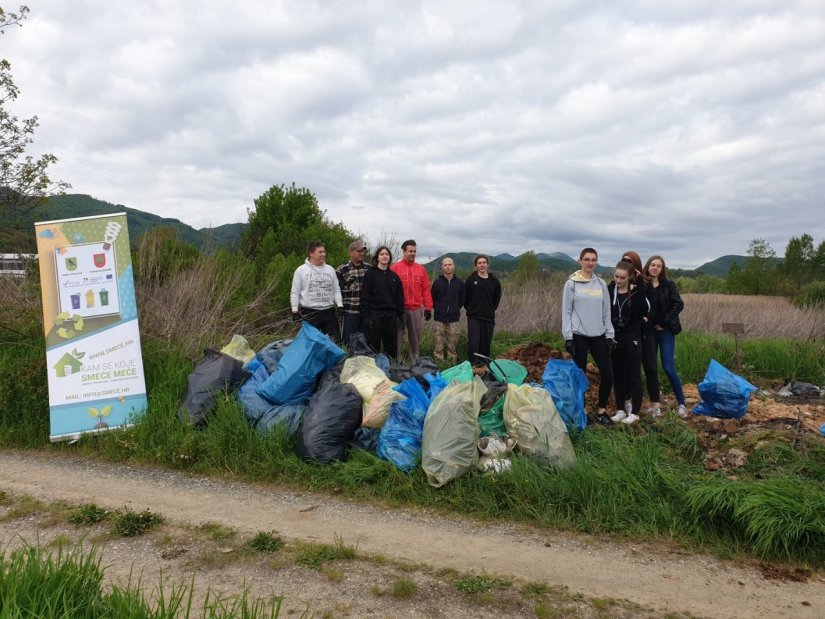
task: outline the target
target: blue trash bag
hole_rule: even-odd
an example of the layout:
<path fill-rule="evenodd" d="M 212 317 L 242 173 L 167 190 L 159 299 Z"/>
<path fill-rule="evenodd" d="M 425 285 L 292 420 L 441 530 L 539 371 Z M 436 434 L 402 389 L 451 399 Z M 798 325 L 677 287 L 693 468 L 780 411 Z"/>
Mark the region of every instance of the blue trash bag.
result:
<path fill-rule="evenodd" d="M 256 390 L 268 379 L 270 375 L 265 364 L 258 358 L 254 358 L 244 367 L 252 376 L 238 389 L 237 398 L 243 408 L 244 415 L 251 426 L 262 432 L 267 432 L 277 424 L 286 426 L 289 436 L 294 437 L 299 430 L 304 409 L 304 405 L 294 404 L 274 405 L 264 398 L 257 394 Z"/>
<path fill-rule="evenodd" d="M 336 345 L 322 332 L 306 322 L 304 322 L 298 335 L 283 354 L 274 373 L 257 389 L 257 393 L 275 404 L 301 404 L 315 392 L 318 376 L 329 370 L 340 360 L 346 356 L 346 352 Z"/>
<path fill-rule="evenodd" d="M 757 391 L 756 387 L 740 376 L 736 375 L 712 358 L 704 378 L 698 386 L 698 390 L 702 401 L 692 410 L 694 414 L 720 418 L 728 418 L 739 419 L 746 414 L 750 396 Z"/>
<path fill-rule="evenodd" d="M 293 340 L 289 339 L 272 342 L 257 352 L 255 359 L 249 362 L 251 364 L 256 359 L 265 365 L 269 375 L 274 373 L 280 360 Z"/>
<path fill-rule="evenodd" d="M 363 450 L 374 453 L 377 448 L 378 438 L 380 434 L 380 429 L 363 427 L 361 426 L 355 432 L 352 441 L 353 446 L 357 447 Z"/>
<path fill-rule="evenodd" d="M 392 403 L 387 420 L 381 430 L 378 440 L 377 455 L 381 458 L 392 462 L 399 470 L 409 471 L 415 468 L 420 459 L 424 421 L 431 401 L 418 379 L 414 377 L 405 380 L 393 388 L 408 399 Z"/>
<path fill-rule="evenodd" d="M 431 402 L 442 390 L 448 386 L 448 383 L 439 372 L 428 374 L 424 377 L 428 384 L 427 388 L 425 389 L 427 396 Z"/>
<path fill-rule="evenodd" d="M 574 427 L 584 431 L 587 425 L 587 417 L 584 405 L 584 395 L 589 387 L 589 382 L 584 372 L 577 366 L 573 360 L 554 359 L 550 358 L 542 375 L 543 386 L 550 394 L 559 414 L 569 428 Z"/>

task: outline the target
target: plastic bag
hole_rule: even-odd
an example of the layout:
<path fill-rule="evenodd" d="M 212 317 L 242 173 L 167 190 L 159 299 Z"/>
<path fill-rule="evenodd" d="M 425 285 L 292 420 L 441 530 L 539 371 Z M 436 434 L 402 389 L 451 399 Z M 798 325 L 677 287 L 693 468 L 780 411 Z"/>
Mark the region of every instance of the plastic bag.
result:
<path fill-rule="evenodd" d="M 479 439 L 478 448 L 482 454 L 477 465 L 478 469 L 483 472 L 501 473 L 510 470 L 512 466 L 511 460 L 507 456 L 513 449 L 517 443 L 516 439 L 504 436 L 502 437 L 483 437 Z"/>
<path fill-rule="evenodd" d="M 468 360 L 459 364 L 451 367 L 440 373 L 445 382 L 449 384 L 454 380 L 460 383 L 473 381 L 474 375 L 472 366 Z"/>
<path fill-rule="evenodd" d="M 425 420 L 422 441 L 422 465 L 431 486 L 440 487 L 474 468 L 478 460 L 477 442 L 479 437 L 478 418 L 481 399 L 486 391 L 486 387 L 480 378 L 476 377 L 473 381 L 451 385 L 441 391 L 431 404 Z"/>
<path fill-rule="evenodd" d="M 265 365 L 267 370 L 270 375 L 276 371 L 279 362 L 283 355 L 294 340 L 293 339 L 274 341 L 263 348 L 256 353 L 256 358 Z"/>
<path fill-rule="evenodd" d="M 378 368 L 374 359 L 366 356 L 356 356 L 346 359 L 340 378 L 341 383 L 350 383 L 356 388 L 363 399 L 363 415 L 362 426 L 372 428 L 380 428 L 384 425 L 392 403 L 404 399 L 404 396 L 393 389 L 397 384 L 388 379 L 382 370 Z"/>
<path fill-rule="evenodd" d="M 388 417 L 380 433 L 376 452 L 378 456 L 393 463 L 397 468 L 403 471 L 413 470 L 418 462 L 420 455 L 424 422 L 431 400 L 416 378 L 408 378 L 394 389 L 407 399 L 394 403 L 391 407 Z"/>
<path fill-rule="evenodd" d="M 255 354 L 249 346 L 247 340 L 242 336 L 236 334 L 232 336 L 230 343 L 223 347 L 220 352 L 239 360 L 240 361 L 245 364 L 254 358 Z"/>
<path fill-rule="evenodd" d="M 567 426 L 584 430 L 587 425 L 587 417 L 584 405 L 584 395 L 588 389 L 589 382 L 584 372 L 577 366 L 573 360 L 549 359 L 542 376 L 542 382 L 544 387 L 550 394 L 559 414 Z"/>
<path fill-rule="evenodd" d="M 525 385 L 520 386 L 509 385 L 504 408 L 504 421 L 510 436 L 517 439 L 520 451 L 531 457 L 548 461 L 557 469 L 567 468 L 575 463 L 575 453 L 564 422 L 561 418 L 548 391 L 540 387 Z"/>
<path fill-rule="evenodd" d="M 528 374 L 527 369 L 522 365 L 514 360 L 504 359 L 497 359 L 488 365 L 488 369 L 498 382 L 505 382 L 511 384 L 522 385 Z"/>
<path fill-rule="evenodd" d="M 215 398 L 218 392 L 232 390 L 239 386 L 250 374 L 243 369 L 243 365 L 239 360 L 212 349 L 205 349 L 204 358 L 194 369 L 188 378 L 184 401 L 178 411 L 178 417 L 183 422 L 188 422 L 197 427 L 206 426 L 208 415 L 214 411 L 216 404 Z"/>
<path fill-rule="evenodd" d="M 377 448 L 378 440 L 380 434 L 380 430 L 371 428 L 367 428 L 362 426 L 362 427 L 357 428 L 353 436 L 352 445 L 366 451 L 375 452 Z"/>
<path fill-rule="evenodd" d="M 345 460 L 347 446 L 361 422 L 362 399 L 353 385 L 346 383 L 331 383 L 323 389 L 318 391 L 311 397 L 304 414 L 304 419 L 296 449 L 297 454 L 305 461 L 314 461 L 324 464 L 337 460 Z"/>
<path fill-rule="evenodd" d="M 347 354 L 329 339 L 325 334 L 308 323 L 304 322 L 298 335 L 283 354 L 274 373 L 258 388 L 257 393 L 275 404 L 300 404 L 315 391 L 317 378 L 322 373 L 330 369 Z"/>
<path fill-rule="evenodd" d="M 304 409 L 304 405 L 296 404 L 274 405 L 256 393 L 257 388 L 265 382 L 269 376 L 265 365 L 256 356 L 245 367 L 251 374 L 250 378 L 238 389 L 237 398 L 243 408 L 244 415 L 251 426 L 263 432 L 270 431 L 276 424 L 285 426 L 290 436 L 295 436 L 299 430 Z"/>
<path fill-rule="evenodd" d="M 692 410 L 694 414 L 714 417 L 739 419 L 746 414 L 750 396 L 757 391 L 756 387 L 743 378 L 735 374 L 714 359 L 711 359 L 704 378 L 698 386 L 698 390 L 702 401 Z"/>

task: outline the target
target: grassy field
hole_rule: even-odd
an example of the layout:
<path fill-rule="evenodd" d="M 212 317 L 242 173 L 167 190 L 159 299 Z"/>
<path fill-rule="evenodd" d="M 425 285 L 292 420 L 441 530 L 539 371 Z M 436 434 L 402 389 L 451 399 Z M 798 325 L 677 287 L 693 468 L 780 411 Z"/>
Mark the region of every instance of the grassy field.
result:
<path fill-rule="evenodd" d="M 702 468 L 702 449 L 694 432 L 674 417 L 656 424 L 605 431 L 597 427 L 572 437 L 579 462 L 572 469 L 559 473 L 517 456 L 511 474 L 493 477 L 472 473 L 439 490 L 430 487 L 420 469 L 405 475 L 373 454 L 355 449 L 347 462 L 324 467 L 304 464 L 295 456 L 292 441 L 279 431 L 265 436 L 250 429 L 232 395 L 222 398 L 208 428 L 200 432 L 179 423 L 176 414 L 189 375 L 204 346 L 221 347 L 235 331 L 249 335 L 255 346 L 266 343 L 287 325 L 279 315 L 254 316 L 247 325 L 244 312 L 230 304 L 233 288 L 202 288 L 224 304 L 198 317 L 194 330 L 186 313 L 178 311 L 182 290 L 169 300 L 177 305 L 163 310 L 161 294 L 147 299 L 155 284 L 149 276 L 138 281 L 139 307 L 153 303 L 153 311 L 140 315 L 150 410 L 131 429 L 84 438 L 76 445 L 56 445 L 53 449 L 79 451 L 93 458 L 140 462 L 209 474 L 286 484 L 405 505 L 422 506 L 489 519 L 503 519 L 579 531 L 671 540 L 690 548 L 713 548 L 722 553 L 819 564 L 825 559 L 825 445 L 820 437 L 807 436 L 796 442 L 781 434 L 766 437 L 736 480 Z M 36 285 L 30 282 L 6 283 L 0 311 L 0 447 L 36 448 L 48 445 L 48 407 L 43 337 L 38 320 Z M 755 383 L 790 378 L 823 384 L 825 344 L 803 324 L 803 331 L 778 339 L 747 336 L 743 342 L 744 374 Z M 494 348 L 499 352 L 523 341 L 540 340 L 559 346 L 556 287 L 527 286 L 505 292 Z M 728 364 L 733 356 L 733 339 L 691 321 L 714 324 L 728 313 L 701 319 L 696 298 L 686 299 L 685 323 L 689 330 L 678 337 L 676 366 L 686 383 L 700 380 L 711 357 Z M 797 309 L 771 298 L 762 310 L 772 318 L 747 324 L 779 324 L 772 315 L 787 312 L 787 321 L 798 320 Z M 199 271 L 179 274 L 178 285 L 196 288 L 200 278 L 215 278 L 206 257 Z M 741 317 L 742 301 L 725 310 Z M 708 298 L 706 315 L 722 301 Z M 821 313 L 810 320 L 825 325 Z M 433 345 L 426 335 L 423 352 Z"/>

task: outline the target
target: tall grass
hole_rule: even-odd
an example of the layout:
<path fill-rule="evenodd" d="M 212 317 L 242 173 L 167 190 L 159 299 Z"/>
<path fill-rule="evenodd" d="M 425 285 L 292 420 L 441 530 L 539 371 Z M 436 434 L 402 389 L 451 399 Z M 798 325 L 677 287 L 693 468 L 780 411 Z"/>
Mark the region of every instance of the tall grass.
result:
<path fill-rule="evenodd" d="M 141 617 L 157 619 L 173 619 L 197 616 L 228 619 L 240 616 L 252 619 L 267 617 L 277 618 L 280 610 L 280 599 L 276 598 L 270 601 L 250 599 L 246 591 L 232 598 L 222 598 L 208 592 L 199 613 L 193 606 L 193 580 L 191 585 L 166 586 L 162 579 L 152 595 L 147 598 L 137 585 L 131 584 L 124 588 L 114 586 L 107 588 L 103 586 L 104 570 L 95 549 L 85 551 L 80 547 L 50 549 L 24 543 L 21 547 L 11 551 L 0 546 L 0 613 L 4 617 L 21 617 L 89 619 L 120 617 Z"/>

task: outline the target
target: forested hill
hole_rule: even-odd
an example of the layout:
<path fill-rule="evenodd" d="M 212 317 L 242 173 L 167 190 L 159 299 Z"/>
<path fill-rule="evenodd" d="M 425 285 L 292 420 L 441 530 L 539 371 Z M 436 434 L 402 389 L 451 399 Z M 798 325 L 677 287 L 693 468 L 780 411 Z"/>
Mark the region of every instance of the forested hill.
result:
<path fill-rule="evenodd" d="M 165 218 L 149 213 L 96 199 L 90 196 L 81 194 L 69 194 L 50 197 L 45 204 L 28 213 L 15 215 L 5 210 L 0 210 L 0 253 L 34 253 L 36 249 L 33 225 L 37 221 L 46 221 L 126 212 L 130 236 L 133 243 L 143 234 L 154 227 L 167 227 L 177 230 L 180 240 L 198 247 L 211 246 L 235 247 L 245 224 L 240 223 L 223 225 L 215 228 L 196 229 L 174 218 Z"/>

